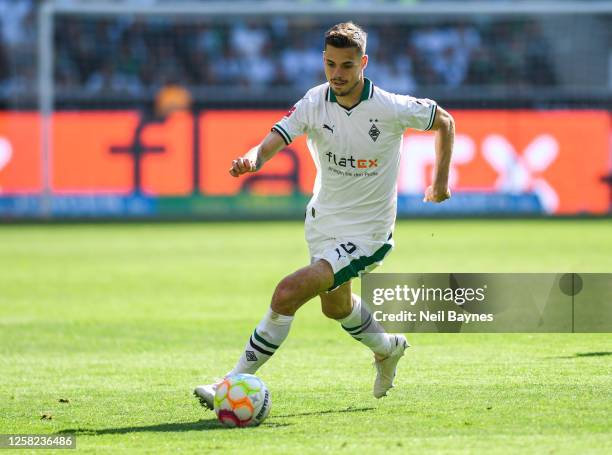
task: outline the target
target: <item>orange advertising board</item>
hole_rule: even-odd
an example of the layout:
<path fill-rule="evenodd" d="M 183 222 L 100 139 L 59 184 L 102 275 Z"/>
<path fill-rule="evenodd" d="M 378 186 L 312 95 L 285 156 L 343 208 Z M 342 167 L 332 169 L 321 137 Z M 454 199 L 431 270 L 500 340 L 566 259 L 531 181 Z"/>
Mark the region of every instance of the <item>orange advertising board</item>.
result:
<path fill-rule="evenodd" d="M 53 145 L 51 155 L 51 179 L 53 193 L 128 193 L 132 190 L 130 158 L 125 154 L 111 154 L 111 147 L 129 143 L 138 120 L 137 114 L 131 112 L 61 112 L 55 114 L 53 121 Z"/>
<path fill-rule="evenodd" d="M 193 155 L 194 151 L 193 134 L 194 123 L 192 115 L 184 112 L 177 112 L 171 116 L 162 124 L 152 124 L 146 127 L 143 132 L 143 142 L 152 146 L 156 145 L 164 149 L 159 153 L 147 153 L 143 159 L 143 177 L 142 186 L 145 193 L 159 195 L 187 195 L 193 192 Z"/>
<path fill-rule="evenodd" d="M 610 202 L 610 189 L 601 179 L 610 173 L 610 140 L 611 136 L 610 115 L 605 111 L 452 111 L 456 124 L 456 134 L 451 175 L 451 186 L 456 191 L 478 191 L 512 193 L 535 193 L 546 213 L 568 214 L 583 213 L 604 213 L 608 211 Z M 421 192 L 430 181 L 434 158 L 434 139 L 432 134 L 407 132 L 404 143 L 404 154 L 399 182 L 399 191 L 406 193 Z"/>
<path fill-rule="evenodd" d="M 228 173 L 232 160 L 242 155 L 261 142 L 273 125 L 285 115 L 285 111 L 209 111 L 202 114 L 199 120 L 201 135 L 201 189 L 203 193 L 213 195 L 237 195 L 254 175 L 234 179 Z M 252 187 L 253 192 L 265 194 L 289 194 L 296 190 L 306 194 L 311 193 L 316 171 L 306 144 L 305 136 L 296 140 L 265 165 Z"/>
<path fill-rule="evenodd" d="M 53 126 L 52 177 L 52 190 L 59 193 L 129 193 L 138 189 L 145 194 L 158 195 L 184 195 L 192 192 L 191 171 L 193 140 L 193 122 L 191 114 L 181 113 L 175 114 L 162 123 L 142 121 L 142 117 L 136 111 L 121 112 L 63 112 L 55 114 Z"/>
<path fill-rule="evenodd" d="M 137 111 L 95 111 L 57 112 L 53 118 L 52 150 L 49 159 L 50 190 L 55 194 L 141 194 L 155 196 L 185 196 L 195 194 L 206 196 L 233 196 L 243 192 L 280 195 L 311 192 L 316 172 L 304 137 L 299 138 L 281 152 L 259 172 L 237 179 L 228 174 L 231 161 L 259 143 L 273 124 L 286 113 L 281 110 L 241 110 L 211 111 L 199 113 L 197 119 L 190 113 L 176 113 L 162 121 L 147 118 Z M 604 111 L 478 111 L 452 110 L 456 123 L 456 137 L 451 173 L 451 187 L 456 192 L 478 192 L 486 194 L 535 194 L 544 212 L 557 214 L 606 213 L 610 208 L 610 188 L 601 178 L 610 174 L 610 114 Z M 0 195 L 38 194 L 43 190 L 43 160 L 41 150 L 39 116 L 34 112 L 2 112 L 0 116 Z M 398 183 L 399 194 L 420 194 L 430 182 L 434 156 L 434 134 L 406 131 Z"/>
<path fill-rule="evenodd" d="M 20 113 L 0 112 L 0 194 L 18 194 L 37 193 L 41 191 L 43 186 L 42 163 L 40 140 L 40 126 L 38 113 Z"/>

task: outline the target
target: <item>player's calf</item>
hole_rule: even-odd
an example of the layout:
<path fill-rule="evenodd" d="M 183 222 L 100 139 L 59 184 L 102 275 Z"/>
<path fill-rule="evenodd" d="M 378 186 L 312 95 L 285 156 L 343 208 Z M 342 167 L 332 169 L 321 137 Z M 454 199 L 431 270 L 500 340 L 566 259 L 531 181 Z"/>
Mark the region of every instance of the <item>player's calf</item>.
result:
<path fill-rule="evenodd" d="M 266 313 L 249 338 L 241 355 L 236 365 L 228 374 L 254 374 L 265 362 L 271 358 L 288 335 L 294 316 L 280 314 L 269 308 Z"/>
<path fill-rule="evenodd" d="M 324 315 L 330 319 L 341 320 L 347 317 L 351 314 L 352 308 L 351 283 L 349 281 L 333 291 L 328 293 L 324 293 L 320 295 L 321 301 L 321 308 Z"/>
<path fill-rule="evenodd" d="M 296 311 L 299 307 L 333 283 L 333 274 L 330 266 L 320 261 L 292 274 L 282 280 L 275 289 L 270 307 L 248 340 L 242 354 L 233 370 L 229 374 L 243 373 L 254 374 L 265 362 L 271 358 L 287 336 Z"/>
<path fill-rule="evenodd" d="M 362 305 L 361 298 L 353 293 L 351 297 L 352 307 L 350 314 L 344 318 L 339 320 L 343 329 L 351 336 L 358 341 L 370 348 L 374 354 L 381 356 L 385 356 L 389 355 L 392 349 L 391 342 L 391 338 L 375 320 L 365 305 Z"/>

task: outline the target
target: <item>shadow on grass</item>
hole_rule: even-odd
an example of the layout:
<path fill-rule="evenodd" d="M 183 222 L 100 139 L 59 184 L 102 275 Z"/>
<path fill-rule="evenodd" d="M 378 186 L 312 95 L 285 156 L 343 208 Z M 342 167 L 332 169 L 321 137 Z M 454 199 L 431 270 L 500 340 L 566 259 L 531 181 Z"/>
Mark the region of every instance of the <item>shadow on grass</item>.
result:
<path fill-rule="evenodd" d="M 321 415 L 328 414 L 364 412 L 376 409 L 373 407 L 368 407 L 354 408 L 350 407 L 343 409 L 333 409 L 317 411 L 313 411 L 300 413 L 289 414 L 275 415 L 271 415 L 269 418 L 271 419 L 280 418 L 295 417 L 304 416 Z"/>
<path fill-rule="evenodd" d="M 217 419 L 209 419 L 192 422 L 176 423 L 168 423 L 144 426 L 134 426 L 96 429 L 94 428 L 76 428 L 60 430 L 57 434 L 93 435 L 94 436 L 112 434 L 122 434 L 146 432 L 183 432 L 194 431 L 217 430 L 226 430 Z M 272 428 L 292 426 L 292 423 L 284 423 L 269 422 L 273 419 L 327 414 L 365 412 L 376 409 L 371 407 L 354 408 L 350 407 L 343 409 L 332 409 L 290 414 L 274 415 L 270 416 L 268 420 L 261 425 L 265 428 L 268 427 Z"/>
<path fill-rule="evenodd" d="M 134 426 L 96 429 L 94 428 L 76 428 L 60 430 L 57 434 L 93 435 L 94 436 L 112 434 L 122 434 L 146 432 L 183 432 L 194 431 L 217 430 L 226 430 L 217 419 L 210 419 L 208 420 L 200 420 L 195 422 L 171 423 L 143 426 Z M 287 423 L 269 423 L 267 422 L 262 424 L 263 427 L 284 427 L 292 424 Z"/>
<path fill-rule="evenodd" d="M 560 359 L 571 359 L 589 357 L 593 357 L 612 356 L 612 351 L 600 351 L 598 352 L 593 352 L 575 353 L 574 355 L 566 356 L 555 357 L 553 358 Z"/>

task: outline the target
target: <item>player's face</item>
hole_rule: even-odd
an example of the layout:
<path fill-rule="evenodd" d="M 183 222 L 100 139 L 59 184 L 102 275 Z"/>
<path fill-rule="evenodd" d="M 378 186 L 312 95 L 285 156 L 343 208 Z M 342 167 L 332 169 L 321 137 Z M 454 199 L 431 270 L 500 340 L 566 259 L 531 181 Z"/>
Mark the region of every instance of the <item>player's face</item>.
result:
<path fill-rule="evenodd" d="M 353 92 L 363 77 L 363 71 L 367 64 L 368 59 L 367 55 L 361 55 L 357 48 L 338 48 L 327 45 L 323 54 L 324 65 L 326 77 L 334 93 L 337 97 L 348 96 Z"/>

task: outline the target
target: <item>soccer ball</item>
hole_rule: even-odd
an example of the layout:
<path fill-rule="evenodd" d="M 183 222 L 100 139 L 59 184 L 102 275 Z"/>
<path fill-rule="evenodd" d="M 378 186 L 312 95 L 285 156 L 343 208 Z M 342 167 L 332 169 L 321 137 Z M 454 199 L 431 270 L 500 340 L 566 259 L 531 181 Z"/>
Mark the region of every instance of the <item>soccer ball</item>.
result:
<path fill-rule="evenodd" d="M 249 374 L 235 374 L 227 377 L 217 386 L 214 401 L 214 410 L 220 422 L 227 427 L 239 427 L 256 426 L 263 422 L 269 413 L 271 405 L 270 393 L 264 383 L 256 376 Z"/>

